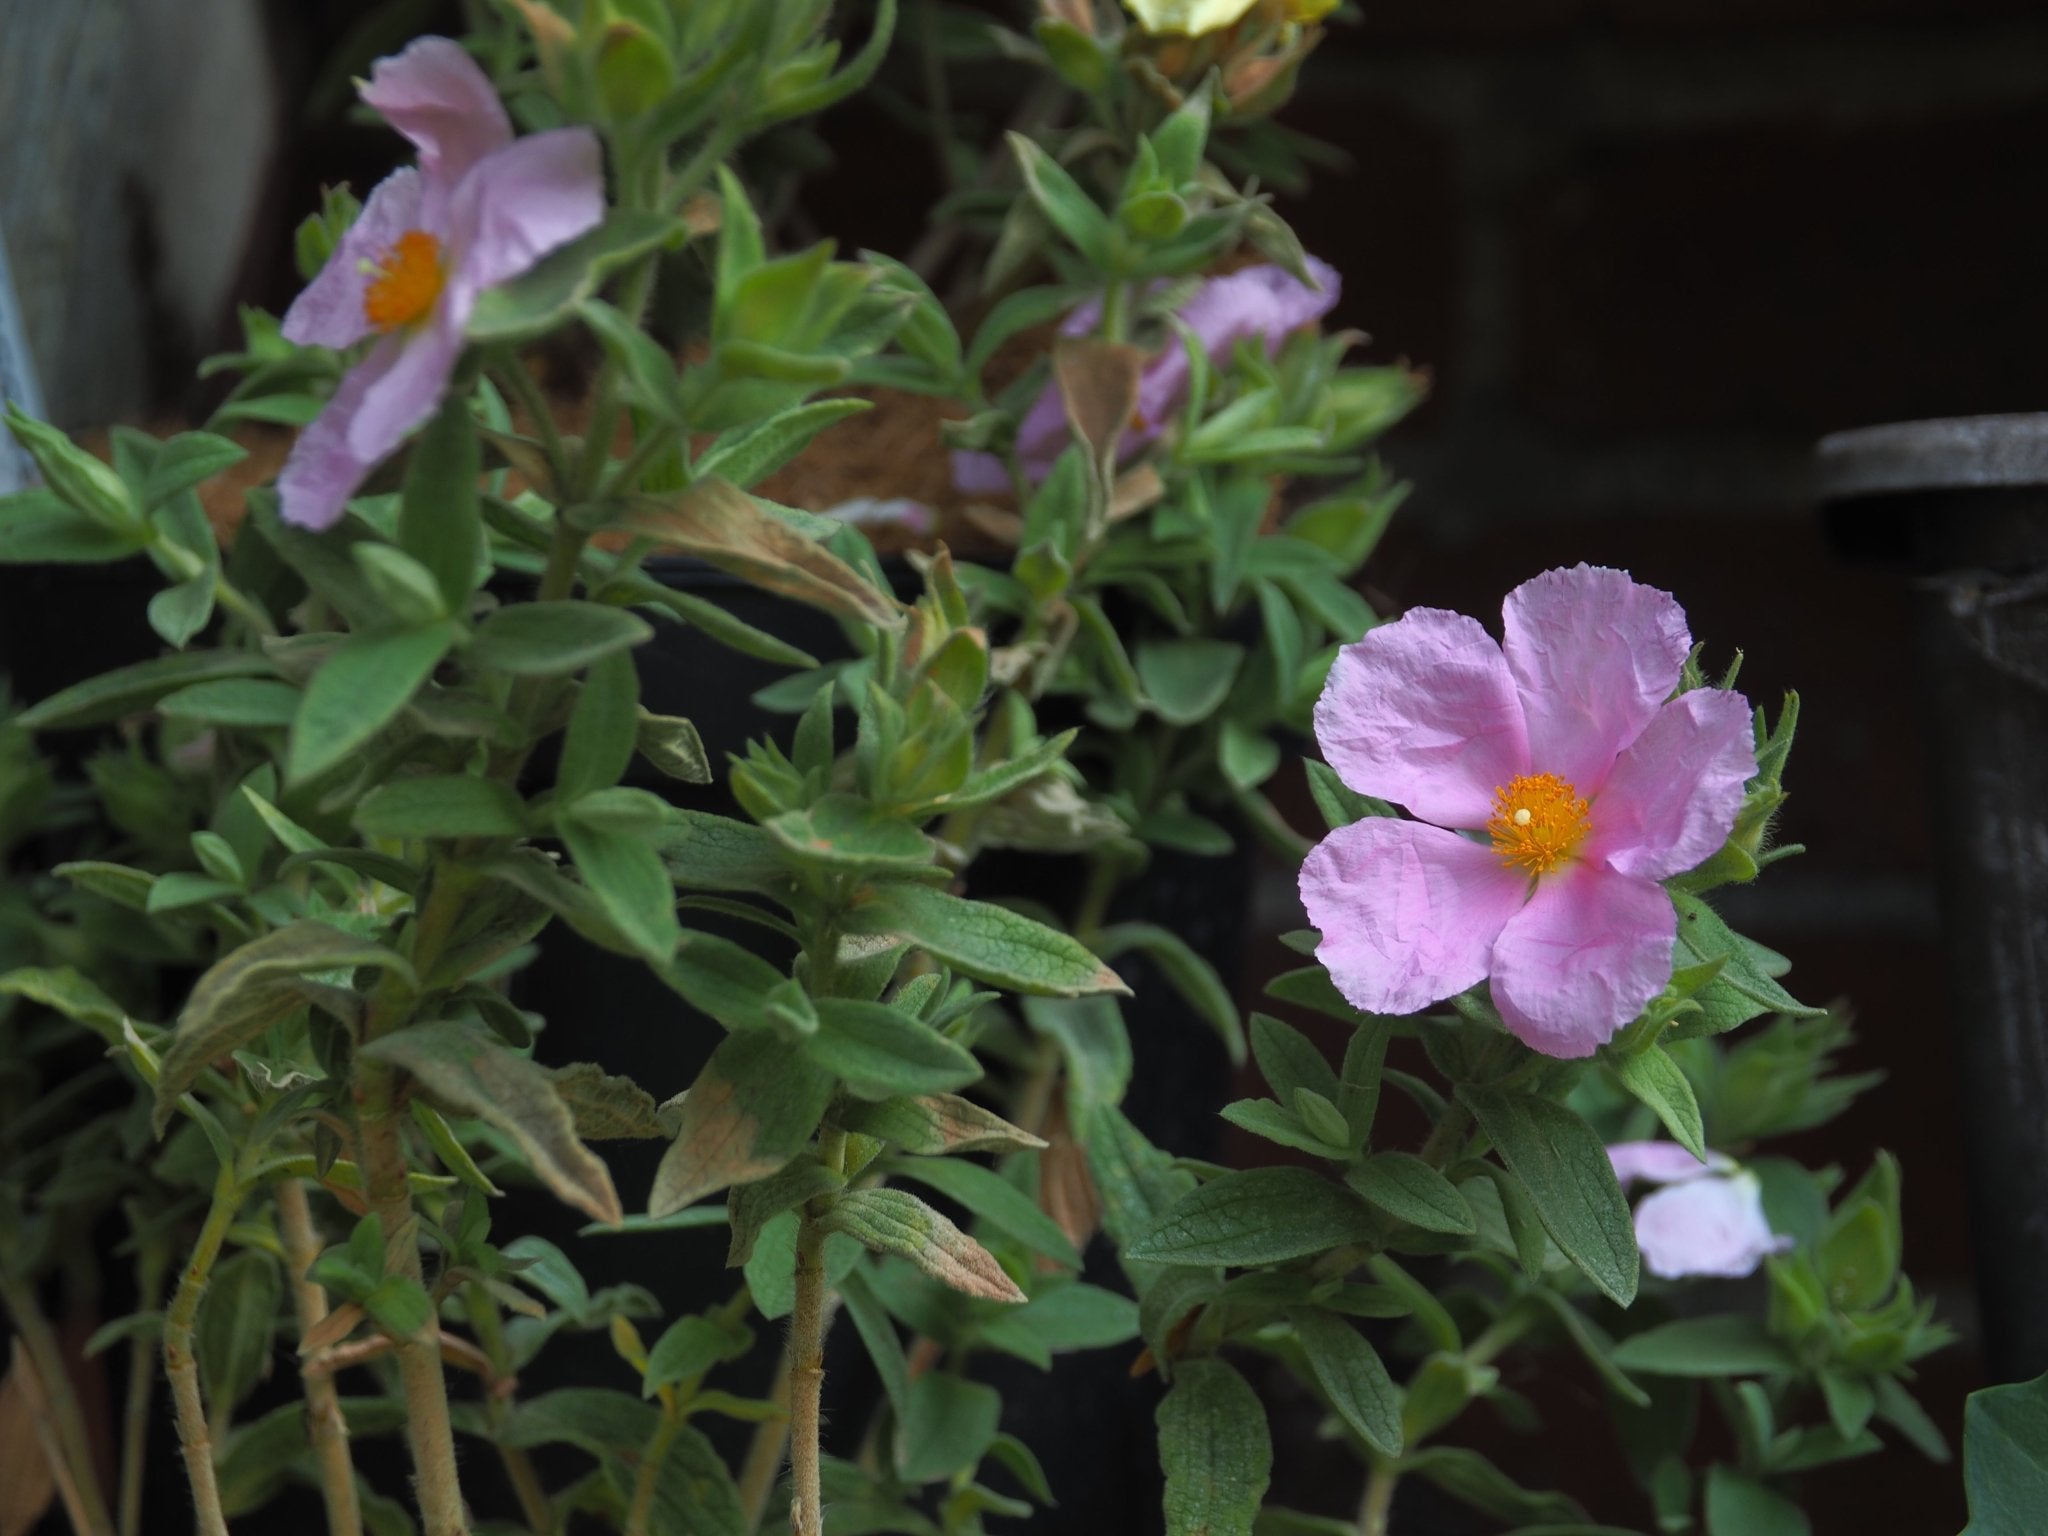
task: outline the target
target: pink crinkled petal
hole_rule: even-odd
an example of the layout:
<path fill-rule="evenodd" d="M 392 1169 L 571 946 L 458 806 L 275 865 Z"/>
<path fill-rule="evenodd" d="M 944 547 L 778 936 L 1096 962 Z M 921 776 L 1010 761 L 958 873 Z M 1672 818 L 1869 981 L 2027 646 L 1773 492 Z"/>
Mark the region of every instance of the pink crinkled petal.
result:
<path fill-rule="evenodd" d="M 1530 1048 L 1561 1059 L 1589 1056 L 1663 989 L 1670 980 L 1677 918 L 1669 896 L 1655 883 L 1579 861 L 1540 878 L 1530 902 L 1508 922 L 1493 950 L 1491 994 L 1509 1028 Z"/>
<path fill-rule="evenodd" d="M 1683 612 L 1669 594 L 1633 581 L 1625 572 L 1583 565 L 1547 572 L 1516 588 L 1504 602 L 1504 654 L 1523 697 L 1533 771 L 1559 776 L 1588 798 L 1599 793 L 1617 756 L 1634 741 L 1675 687 L 1690 643 Z"/>
<path fill-rule="evenodd" d="M 1631 745 L 1621 754 L 1591 810 L 1593 830 L 1583 851 L 1587 859 L 1600 860 L 1622 873 L 1660 880 L 1694 869 L 1724 845 L 1742 804 L 1745 784 L 1756 772 L 1751 715 L 1747 701 L 1733 692 L 1699 688 L 1665 704 Z"/>
<path fill-rule="evenodd" d="M 1752 1174 L 1696 1178 L 1655 1192 L 1638 1203 L 1633 1223 L 1646 1269 L 1659 1278 L 1739 1278 L 1752 1274 L 1765 1257 L 1793 1246 L 1790 1238 L 1773 1234 L 1763 1210 L 1758 1182 Z"/>
<path fill-rule="evenodd" d="M 504 107 L 484 72 L 461 46 L 446 37 L 420 37 L 396 55 L 378 59 L 360 91 L 361 99 L 416 146 L 424 178 L 437 186 L 450 187 L 480 160 L 511 142 L 512 129 Z"/>
<path fill-rule="evenodd" d="M 436 412 L 463 347 L 460 322 L 443 311 L 423 326 L 395 334 L 388 340 L 398 342 L 387 363 L 370 383 L 347 425 L 347 451 L 366 465 L 375 465 L 398 447 L 412 433 Z"/>
<path fill-rule="evenodd" d="M 365 298 L 374 267 L 407 230 L 419 227 L 421 192 L 420 173 L 409 167 L 394 172 L 375 187 L 350 228 L 345 232 L 324 267 L 299 294 L 283 317 L 282 335 L 294 344 L 323 346 L 339 350 L 354 345 L 372 331 L 365 310 Z"/>
<path fill-rule="evenodd" d="M 1494 809 L 1493 791 L 1529 770 L 1529 751 L 1520 698 L 1499 647 L 1474 619 L 1443 610 L 1418 608 L 1339 651 L 1314 712 L 1315 731 L 1326 760 L 1351 789 L 1399 803 L 1417 816 L 1439 825 L 1472 829 L 1483 827 Z"/>
<path fill-rule="evenodd" d="M 1652 1140 L 1612 1144 L 1606 1149 L 1618 1180 L 1625 1185 L 1637 1181 L 1665 1184 L 1682 1182 L 1707 1174 L 1733 1168 L 1734 1162 L 1719 1152 L 1710 1152 L 1710 1161 L 1702 1162 L 1683 1146 L 1673 1142 Z"/>
<path fill-rule="evenodd" d="M 450 220 L 454 267 L 450 274 L 451 295 L 459 302 L 526 272 L 546 254 L 596 227 L 605 215 L 602 152 L 595 134 L 584 127 L 551 130 L 519 139 L 476 163 L 455 189 Z"/>
<path fill-rule="evenodd" d="M 1468 989 L 1485 977 L 1495 938 L 1527 897 L 1527 878 L 1506 867 L 1490 847 L 1418 822 L 1370 818 L 1334 831 L 1309 853 L 1300 875 L 1300 893 L 1310 920 L 1323 936 L 1316 953 L 1345 997 L 1357 1007 L 1376 1013 L 1405 1014 Z"/>
<path fill-rule="evenodd" d="M 295 441 L 279 476 L 280 515 L 285 523 L 316 531 L 327 529 L 342 518 L 348 502 L 379 457 L 360 454 L 351 447 L 351 428 L 369 392 L 396 363 L 404 346 L 401 337 L 387 336 L 360 362 L 345 374 L 332 398 Z"/>

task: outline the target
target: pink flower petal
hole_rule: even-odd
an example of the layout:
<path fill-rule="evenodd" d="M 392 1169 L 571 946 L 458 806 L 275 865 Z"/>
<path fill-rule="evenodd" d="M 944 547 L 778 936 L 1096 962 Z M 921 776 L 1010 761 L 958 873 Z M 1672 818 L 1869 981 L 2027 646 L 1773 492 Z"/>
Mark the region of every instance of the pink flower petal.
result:
<path fill-rule="evenodd" d="M 331 527 L 343 517 L 347 503 L 379 457 L 360 454 L 350 446 L 350 430 L 368 392 L 396 362 L 403 347 L 402 337 L 386 336 L 364 359 L 346 373 L 332 398 L 295 441 L 279 477 L 280 515 L 287 524 L 318 531 Z"/>
<path fill-rule="evenodd" d="M 417 328 L 395 334 L 356 370 L 367 370 L 374 359 L 386 359 L 367 385 L 346 425 L 348 453 L 371 467 L 391 453 L 436 411 L 464 345 L 460 329 L 443 314 Z M 391 340 L 398 344 L 387 352 Z"/>
<path fill-rule="evenodd" d="M 995 454 L 977 451 L 953 450 L 950 455 L 952 481 L 957 490 L 967 495 L 1004 495 L 1012 493 L 1015 488 L 1003 460 Z"/>
<path fill-rule="evenodd" d="M 1527 897 L 1527 879 L 1506 867 L 1490 847 L 1414 821 L 1370 819 L 1334 831 L 1309 854 L 1300 875 L 1300 892 L 1311 922 L 1323 936 L 1316 954 L 1344 996 L 1357 1007 L 1375 1013 L 1404 1014 L 1464 991 L 1484 978 L 1495 938 Z"/>
<path fill-rule="evenodd" d="M 605 213 L 601 146 L 592 131 L 578 126 L 526 136 L 478 161 L 455 189 L 449 218 L 454 259 L 449 298 L 467 319 L 467 304 L 479 292 L 523 274 L 549 252 L 596 227 Z"/>
<path fill-rule="evenodd" d="M 1724 1154 L 1713 1152 L 1709 1161 L 1702 1162 L 1683 1146 L 1669 1141 L 1639 1141 L 1612 1144 L 1606 1149 L 1618 1180 L 1625 1185 L 1636 1180 L 1664 1184 L 1678 1183 L 1735 1166 Z"/>
<path fill-rule="evenodd" d="M 1670 979 L 1677 918 L 1669 896 L 1655 883 L 1579 861 L 1540 878 L 1528 904 L 1507 923 L 1493 951 L 1491 993 L 1507 1025 L 1530 1048 L 1561 1059 L 1589 1056 L 1663 989 Z"/>
<path fill-rule="evenodd" d="M 1669 594 L 1632 581 L 1625 572 L 1583 565 L 1548 572 L 1518 586 L 1504 602 L 1504 651 L 1527 713 L 1530 762 L 1535 772 L 1558 775 L 1588 798 L 1598 794 L 1617 755 L 1645 728 L 1676 685 L 1690 642 L 1683 613 Z"/>
<path fill-rule="evenodd" d="M 294 344 L 323 346 L 339 350 L 353 345 L 370 333 L 364 298 L 375 266 L 406 231 L 418 227 L 421 202 L 420 173 L 409 167 L 394 172 L 375 187 L 354 222 L 341 238 L 326 264 L 290 306 L 282 322 L 282 335 Z"/>
<path fill-rule="evenodd" d="M 1759 1185 L 1752 1174 L 1695 1178 L 1655 1192 L 1641 1201 L 1635 1211 L 1635 1230 L 1645 1266 L 1653 1275 L 1667 1279 L 1698 1277 L 1739 1278 L 1752 1274 L 1766 1256 L 1790 1248 L 1792 1239 L 1773 1235 L 1762 1208 Z"/>
<path fill-rule="evenodd" d="M 451 188 L 478 160 L 512 142 L 511 124 L 489 78 L 461 46 L 446 37 L 420 37 L 397 55 L 376 60 L 369 80 L 360 90 L 361 99 L 417 147 L 421 169 L 428 183 Z"/>
<path fill-rule="evenodd" d="M 1499 647 L 1475 620 L 1443 610 L 1416 609 L 1340 651 L 1314 713 L 1315 732 L 1327 761 L 1353 790 L 1399 803 L 1419 817 L 1446 827 L 1483 828 L 1494 808 L 1493 791 L 1529 770 L 1529 749 L 1520 700 Z"/>
<path fill-rule="evenodd" d="M 1586 858 L 1602 860 L 1618 872 L 1660 880 L 1691 870 L 1715 853 L 1726 840 L 1742 804 L 1746 781 L 1756 773 L 1751 716 L 1747 701 L 1735 693 L 1697 688 L 1662 706 L 1631 746 L 1621 754 L 1591 810 L 1593 830 L 1584 850 Z"/>

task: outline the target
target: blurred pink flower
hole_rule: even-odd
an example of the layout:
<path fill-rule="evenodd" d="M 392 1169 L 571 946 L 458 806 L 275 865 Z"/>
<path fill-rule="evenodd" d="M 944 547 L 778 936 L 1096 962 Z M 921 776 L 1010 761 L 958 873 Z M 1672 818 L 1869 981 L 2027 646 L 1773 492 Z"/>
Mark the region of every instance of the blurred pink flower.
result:
<path fill-rule="evenodd" d="M 419 166 L 396 171 L 377 186 L 323 269 L 291 305 L 282 332 L 293 343 L 343 349 L 375 333 L 379 338 L 296 442 L 279 480 L 283 518 L 290 523 L 319 530 L 335 524 L 366 474 L 436 411 L 462 349 L 464 330 L 480 293 L 527 271 L 546 253 L 598 225 L 604 214 L 603 174 L 599 142 L 587 128 L 566 128 L 515 139 L 503 107 L 484 73 L 460 46 L 445 38 L 427 37 L 376 63 L 360 95 L 418 150 Z"/>
<path fill-rule="evenodd" d="M 1258 264 L 1204 281 L 1176 313 L 1202 344 L 1212 362 L 1221 362 L 1240 340 L 1263 339 L 1269 354 L 1276 353 L 1289 333 L 1326 315 L 1340 297 L 1341 281 L 1334 267 L 1310 257 L 1306 264 L 1316 286 L 1305 285 L 1278 265 Z M 1186 399 L 1190 362 L 1178 334 L 1173 334 L 1145 367 L 1140 378 L 1136 413 L 1121 441 L 1127 455 L 1155 440 Z M 1072 439 L 1057 386 L 1048 382 L 1019 425 L 1015 443 L 1018 462 L 1032 483 L 1043 481 Z M 997 454 L 957 450 L 952 456 L 954 484 L 968 494 L 1004 494 L 1014 489 L 1006 465 Z M 1101 302 L 1092 300 L 1071 312 L 1060 324 L 1061 336 L 1090 334 L 1101 320 Z"/>
<path fill-rule="evenodd" d="M 1510 1029 L 1531 1048 L 1559 1058 L 1589 1056 L 1663 989 L 1671 975 L 1677 915 L 1659 882 L 1698 866 L 1728 837 L 1755 765 L 1748 703 L 1735 693 L 1703 688 L 1672 697 L 1691 640 L 1675 600 L 1614 570 L 1583 566 L 1549 572 L 1519 586 L 1504 602 L 1505 645 L 1497 645 L 1475 620 L 1440 609 L 1416 609 L 1340 651 L 1314 715 L 1317 737 L 1328 762 L 1351 789 L 1399 803 L 1420 820 L 1370 818 L 1332 832 L 1306 859 L 1300 893 L 1321 939 L 1317 953 L 1346 999 L 1367 1012 L 1407 1014 L 1491 978 L 1491 996 Z"/>
<path fill-rule="evenodd" d="M 1738 1278 L 1752 1274 L 1765 1257 L 1791 1248 L 1792 1238 L 1773 1234 L 1762 1207 L 1760 1185 L 1753 1174 L 1737 1170 L 1732 1160 L 1716 1152 L 1704 1163 L 1678 1144 L 1657 1141 L 1618 1143 L 1607 1150 L 1620 1182 L 1644 1181 L 1665 1186 L 1642 1199 L 1635 1208 L 1634 1225 L 1644 1263 L 1652 1274 L 1668 1280 L 1697 1277 Z"/>

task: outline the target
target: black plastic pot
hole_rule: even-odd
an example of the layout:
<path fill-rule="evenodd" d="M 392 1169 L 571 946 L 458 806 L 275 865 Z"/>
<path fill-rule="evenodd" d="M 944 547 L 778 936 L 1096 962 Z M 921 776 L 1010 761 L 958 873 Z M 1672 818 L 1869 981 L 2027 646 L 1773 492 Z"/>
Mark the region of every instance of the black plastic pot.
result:
<path fill-rule="evenodd" d="M 1820 497 L 1834 541 L 1847 555 L 1902 565 L 1913 573 L 1912 634 L 1932 787 L 1952 1038 L 1964 1098 L 1968 1193 L 1987 1366 L 1993 1380 L 2025 1380 L 2048 1369 L 2048 1197 L 2048 415 L 2012 415 L 1915 422 L 1835 434 L 1819 446 Z"/>

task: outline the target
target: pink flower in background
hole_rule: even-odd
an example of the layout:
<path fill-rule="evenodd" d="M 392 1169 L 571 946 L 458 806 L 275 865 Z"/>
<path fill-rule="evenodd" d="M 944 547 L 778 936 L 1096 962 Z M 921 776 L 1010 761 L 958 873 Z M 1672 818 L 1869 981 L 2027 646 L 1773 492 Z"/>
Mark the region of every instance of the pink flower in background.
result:
<path fill-rule="evenodd" d="M 1316 286 L 1305 285 L 1278 265 L 1259 264 L 1205 281 L 1176 313 L 1202 343 L 1211 361 L 1221 362 L 1240 340 L 1263 339 L 1269 354 L 1277 353 L 1287 334 L 1326 315 L 1340 297 L 1341 281 L 1335 269 L 1311 257 L 1306 264 Z M 1135 418 L 1123 436 L 1124 451 L 1131 452 L 1155 440 L 1186 399 L 1190 361 L 1177 333 L 1170 337 L 1141 373 Z M 1015 444 L 1018 461 L 1032 483 L 1043 481 L 1072 439 L 1057 386 L 1049 382 L 1019 425 Z M 1014 489 L 1004 460 L 991 453 L 956 451 L 952 456 L 954 484 L 969 494 L 1004 494 Z M 1060 325 L 1061 336 L 1089 335 L 1101 320 L 1101 302 L 1092 300 L 1071 312 Z"/>
<path fill-rule="evenodd" d="M 484 73 L 456 42 L 429 36 L 375 63 L 361 98 L 418 148 L 419 166 L 396 171 L 377 186 L 321 272 L 296 299 L 282 322 L 285 338 L 299 344 L 344 349 L 374 334 L 379 338 L 296 443 L 280 477 L 282 516 L 290 523 L 317 530 L 334 525 L 367 473 L 436 411 L 463 347 L 463 332 L 481 292 L 528 271 L 543 255 L 599 224 L 604 210 L 601 150 L 590 130 L 570 127 L 514 140 L 505 111 Z"/>
<path fill-rule="evenodd" d="M 1664 1186 L 1637 1203 L 1633 1222 L 1644 1263 L 1652 1274 L 1667 1280 L 1698 1277 L 1739 1278 L 1752 1274 L 1765 1257 L 1791 1248 L 1792 1238 L 1774 1234 L 1763 1211 L 1758 1180 L 1718 1152 L 1703 1163 L 1678 1144 L 1653 1141 L 1614 1144 L 1607 1153 L 1622 1184 L 1640 1181 Z"/>
<path fill-rule="evenodd" d="M 1698 866 L 1726 841 L 1755 765 L 1748 703 L 1735 693 L 1702 688 L 1671 698 L 1691 643 L 1683 613 L 1672 598 L 1615 570 L 1584 566 L 1548 572 L 1518 587 L 1504 602 L 1505 642 L 1497 645 L 1473 618 L 1420 608 L 1340 651 L 1314 715 L 1323 755 L 1351 789 L 1400 804 L 1420 820 L 1370 818 L 1332 832 L 1306 859 L 1299 890 L 1321 941 L 1317 953 L 1344 997 L 1366 1012 L 1408 1014 L 1490 978 L 1492 998 L 1510 1029 L 1533 1049 L 1558 1057 L 1589 1056 L 1663 989 L 1671 975 L 1677 915 L 1660 882 Z"/>

